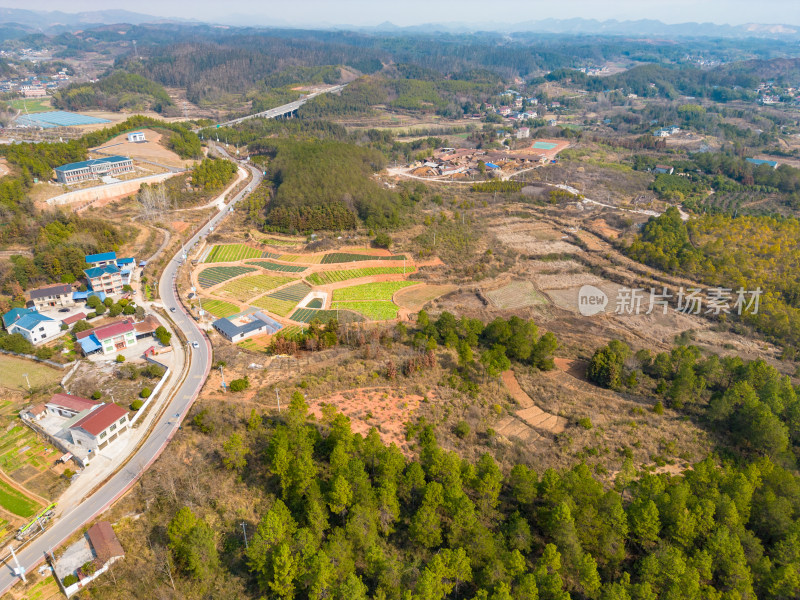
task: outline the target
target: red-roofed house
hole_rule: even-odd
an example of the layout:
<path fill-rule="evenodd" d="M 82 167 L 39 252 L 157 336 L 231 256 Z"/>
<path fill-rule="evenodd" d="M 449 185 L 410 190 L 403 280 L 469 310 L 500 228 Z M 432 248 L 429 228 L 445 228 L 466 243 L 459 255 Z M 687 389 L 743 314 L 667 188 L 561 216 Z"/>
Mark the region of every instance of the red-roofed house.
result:
<path fill-rule="evenodd" d="M 76 334 L 76 338 L 81 344 L 82 348 L 86 354 L 99 350 L 104 354 L 108 354 L 119 351 L 136 344 L 136 330 L 131 320 L 123 320 L 118 322 L 112 323 Z M 87 338 L 91 338 L 90 340 L 84 342 Z"/>
<path fill-rule="evenodd" d="M 62 324 L 70 325 L 86 318 L 86 314 L 80 312 L 75 314 L 74 314 L 62 319 Z"/>
<path fill-rule="evenodd" d="M 68 394 L 59 393 L 54 395 L 45 405 L 48 412 L 62 417 L 71 418 L 77 415 L 84 410 L 90 410 L 98 406 L 100 403 L 96 401 Z"/>
<path fill-rule="evenodd" d="M 129 428 L 128 414 L 126 410 L 119 405 L 111 403 L 102 405 L 85 416 L 70 427 L 70 432 L 75 444 L 84 448 L 99 452 L 116 439 Z"/>

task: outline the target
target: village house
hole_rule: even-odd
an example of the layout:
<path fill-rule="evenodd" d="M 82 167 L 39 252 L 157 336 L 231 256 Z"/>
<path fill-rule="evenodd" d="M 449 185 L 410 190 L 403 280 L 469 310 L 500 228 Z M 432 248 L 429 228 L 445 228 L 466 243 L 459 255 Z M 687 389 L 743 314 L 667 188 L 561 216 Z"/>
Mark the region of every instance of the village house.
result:
<path fill-rule="evenodd" d="M 68 284 L 61 284 L 32 290 L 28 293 L 35 308 L 40 311 L 53 307 L 70 307 L 75 305 L 72 295 L 72 287 Z"/>
<path fill-rule="evenodd" d="M 87 355 L 99 352 L 105 355 L 123 350 L 136 344 L 137 340 L 136 329 L 132 321 L 128 319 L 77 333 L 76 338 L 84 354 Z"/>
<path fill-rule="evenodd" d="M 128 411 L 116 404 L 110 403 L 100 405 L 69 427 L 73 442 L 77 445 L 92 451 L 100 452 L 121 435 L 129 429 Z"/>
<path fill-rule="evenodd" d="M 32 309 L 14 309 L 4 315 L 3 320 L 5 328 L 9 334 L 13 334 L 18 333 L 30 342 L 34 344 L 40 344 L 53 338 L 60 334 L 61 330 L 61 326 L 60 321 L 55 320 Z"/>

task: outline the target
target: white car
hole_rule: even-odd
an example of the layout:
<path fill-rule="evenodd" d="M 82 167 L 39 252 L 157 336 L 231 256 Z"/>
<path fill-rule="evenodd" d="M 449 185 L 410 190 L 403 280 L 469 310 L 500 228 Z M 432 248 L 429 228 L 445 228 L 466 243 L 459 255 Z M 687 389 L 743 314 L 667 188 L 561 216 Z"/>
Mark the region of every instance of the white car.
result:
<path fill-rule="evenodd" d="M 199 348 L 199 343 L 196 341 L 194 341 L 191 343 L 193 348 Z"/>
<path fill-rule="evenodd" d="M 176 307 L 172 307 L 171 306 L 170 311 L 174 313 L 176 311 Z"/>

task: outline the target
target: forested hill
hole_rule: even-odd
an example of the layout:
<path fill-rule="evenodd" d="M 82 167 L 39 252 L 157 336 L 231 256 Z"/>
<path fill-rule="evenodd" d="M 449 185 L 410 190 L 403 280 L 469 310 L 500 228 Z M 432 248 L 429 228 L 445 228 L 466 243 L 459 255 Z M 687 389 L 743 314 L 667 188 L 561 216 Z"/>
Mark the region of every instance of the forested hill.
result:
<path fill-rule="evenodd" d="M 166 91 L 161 85 L 140 75 L 121 71 L 116 71 L 94 83 L 76 83 L 56 92 L 53 96 L 53 105 L 59 108 L 76 111 L 90 109 L 96 109 L 112 111 L 129 110 L 151 110 L 160 113 L 175 105 Z"/>

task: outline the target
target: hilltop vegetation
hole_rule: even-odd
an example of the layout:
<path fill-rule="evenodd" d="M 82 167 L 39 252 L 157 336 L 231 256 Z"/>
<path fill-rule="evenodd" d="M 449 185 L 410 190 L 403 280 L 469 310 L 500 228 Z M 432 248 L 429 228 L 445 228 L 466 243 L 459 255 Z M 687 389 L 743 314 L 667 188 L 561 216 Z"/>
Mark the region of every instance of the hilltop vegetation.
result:
<path fill-rule="evenodd" d="M 161 113 L 175 105 L 162 86 L 140 75 L 118 70 L 93 83 L 80 83 L 72 84 L 54 94 L 52 100 L 54 106 L 66 110 L 77 111 L 89 109 L 95 109 L 111 111 L 132 110 L 151 110 Z"/>

